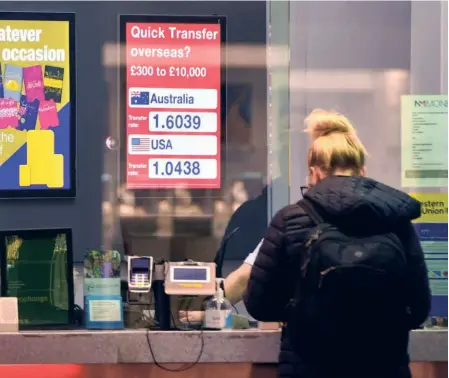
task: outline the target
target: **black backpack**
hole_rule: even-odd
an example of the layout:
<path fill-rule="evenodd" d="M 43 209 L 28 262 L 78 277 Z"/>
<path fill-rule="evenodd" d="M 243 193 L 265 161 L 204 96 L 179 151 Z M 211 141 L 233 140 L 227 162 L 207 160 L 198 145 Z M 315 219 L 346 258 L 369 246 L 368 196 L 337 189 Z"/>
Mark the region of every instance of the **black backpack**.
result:
<path fill-rule="evenodd" d="M 401 242 L 396 234 L 389 232 L 371 235 L 368 233 L 351 235 L 350 231 L 340 229 L 324 221 L 307 199 L 298 202 L 316 225 L 311 231 L 301 251 L 299 264 L 294 264 L 298 283 L 288 308 L 287 329 L 290 344 L 305 359 L 309 358 L 334 369 L 339 365 L 343 368 L 349 363 L 354 367 L 356 361 L 362 366 L 373 358 L 386 360 L 390 356 L 382 356 L 380 345 L 387 345 L 391 336 L 406 315 L 406 308 L 404 291 L 407 268 L 406 256 Z M 300 265 L 301 275 L 296 271 Z"/>

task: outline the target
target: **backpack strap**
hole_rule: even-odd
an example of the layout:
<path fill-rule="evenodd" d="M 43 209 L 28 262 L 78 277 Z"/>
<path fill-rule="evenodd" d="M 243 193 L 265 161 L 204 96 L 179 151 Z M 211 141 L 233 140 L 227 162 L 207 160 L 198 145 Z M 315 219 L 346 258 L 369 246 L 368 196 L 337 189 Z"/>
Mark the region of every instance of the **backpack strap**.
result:
<path fill-rule="evenodd" d="M 295 308 L 298 304 L 301 298 L 304 291 L 304 286 L 308 285 L 305 281 L 307 271 L 311 258 L 309 254 L 311 245 L 318 236 L 320 231 L 317 229 L 310 234 L 304 244 L 303 249 L 300 269 L 301 277 L 296 279 L 295 289 L 293 295 L 288 304 L 287 309 Z M 296 203 L 305 211 L 305 212 L 317 226 L 324 225 L 325 223 L 324 219 L 318 214 L 313 205 L 308 199 L 303 199 Z"/>
<path fill-rule="evenodd" d="M 317 226 L 326 223 L 322 217 L 316 210 L 312 202 L 305 198 L 300 201 L 297 204 L 303 208 L 303 209 L 306 213 L 312 220 Z"/>
<path fill-rule="evenodd" d="M 303 260 L 301 264 L 301 275 L 302 279 L 297 280 L 297 286 L 295 292 L 295 297 L 298 298 L 301 292 L 301 287 L 308 284 L 304 280 L 306 277 L 307 271 L 311 262 L 312 262 L 313 257 L 310 253 L 312 244 L 317 240 L 322 232 L 326 229 L 333 226 L 328 222 L 320 215 L 311 201 L 305 198 L 296 203 L 302 208 L 315 224 L 317 227 L 310 232 L 308 237 L 304 243 Z"/>

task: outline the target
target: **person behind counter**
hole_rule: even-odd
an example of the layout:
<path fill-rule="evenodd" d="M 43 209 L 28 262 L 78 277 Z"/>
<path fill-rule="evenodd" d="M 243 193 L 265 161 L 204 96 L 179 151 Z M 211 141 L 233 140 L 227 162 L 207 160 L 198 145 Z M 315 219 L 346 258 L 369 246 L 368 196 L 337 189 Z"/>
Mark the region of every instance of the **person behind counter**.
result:
<path fill-rule="evenodd" d="M 372 179 L 364 177 L 366 152 L 349 120 L 340 114 L 315 110 L 306 121 L 307 131 L 313 134 L 308 156 L 309 186 L 303 200 L 280 210 L 272 220 L 253 266 L 244 300 L 248 313 L 259 321 L 284 323 L 277 376 L 285 378 L 326 378 L 337 377 L 378 378 L 383 377 L 410 378 L 408 347 L 409 331 L 420 326 L 428 316 L 430 305 L 430 292 L 423 252 L 411 221 L 420 216 L 420 203 L 406 194 Z M 358 258 L 366 264 L 358 264 Z"/>
<path fill-rule="evenodd" d="M 265 186 L 259 196 L 243 203 L 234 213 L 229 221 L 225 231 L 221 247 L 215 262 L 219 264 L 220 253 L 225 253 L 227 257 L 236 260 L 244 259 L 244 262 L 234 271 L 227 276 L 224 281 L 224 292 L 226 297 L 233 305 L 239 302 L 243 299 L 243 294 L 246 289 L 252 266 L 257 255 L 257 251 L 267 227 L 268 223 L 267 200 L 268 190 L 268 186 Z M 179 311 L 179 317 L 181 322 L 198 322 L 202 321 L 204 314 L 202 311 Z M 282 177 L 276 179 L 276 185 L 282 185 Z"/>
<path fill-rule="evenodd" d="M 252 267 L 259 251 L 260 246 L 262 245 L 262 241 L 259 241 L 259 244 L 254 251 L 249 254 L 241 265 L 227 276 L 224 281 L 224 292 L 226 297 L 233 305 L 239 302 L 243 299 L 243 295 L 246 290 Z M 189 311 L 188 313 L 185 311 L 180 311 L 179 314 L 180 321 L 186 323 L 191 322 L 193 323 L 202 321 L 204 316 L 204 311 Z"/>
<path fill-rule="evenodd" d="M 244 259 L 244 262 L 234 271 L 229 274 L 224 280 L 224 292 L 226 297 L 233 305 L 239 303 L 243 298 L 243 294 L 246 290 L 252 267 L 256 258 L 264 234 L 267 228 L 268 220 L 267 200 L 269 189 L 267 184 L 256 198 L 247 201 L 237 208 L 229 221 L 225 231 L 220 250 L 215 261 L 219 265 L 219 261 L 220 253 L 223 253 L 232 260 L 240 260 Z M 179 318 L 181 322 L 190 323 L 201 322 L 204 315 L 204 311 L 179 311 Z M 285 181 L 283 176 L 279 176 L 272 181 L 271 185 L 278 187 L 286 185 Z"/>

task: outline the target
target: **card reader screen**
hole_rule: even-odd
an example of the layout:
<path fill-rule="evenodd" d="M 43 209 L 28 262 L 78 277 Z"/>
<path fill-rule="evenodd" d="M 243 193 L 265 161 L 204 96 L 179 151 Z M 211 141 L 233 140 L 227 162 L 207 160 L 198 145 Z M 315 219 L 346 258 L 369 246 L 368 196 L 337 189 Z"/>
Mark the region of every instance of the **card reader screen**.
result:
<path fill-rule="evenodd" d="M 181 282 L 208 282 L 208 268 L 186 268 L 174 267 L 172 275 L 172 281 Z"/>
<path fill-rule="evenodd" d="M 147 273 L 149 270 L 149 259 L 144 258 L 130 259 L 131 268 L 131 272 L 134 273 Z"/>

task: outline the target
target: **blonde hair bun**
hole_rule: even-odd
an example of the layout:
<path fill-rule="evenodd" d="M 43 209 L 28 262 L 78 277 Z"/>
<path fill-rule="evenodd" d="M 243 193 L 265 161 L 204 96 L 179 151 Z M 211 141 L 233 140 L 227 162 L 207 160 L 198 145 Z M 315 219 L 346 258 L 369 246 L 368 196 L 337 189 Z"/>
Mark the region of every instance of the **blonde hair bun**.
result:
<path fill-rule="evenodd" d="M 327 136 L 334 133 L 349 134 L 356 134 L 355 130 L 348 118 L 341 114 L 336 112 L 319 109 L 314 109 L 305 120 L 306 132 L 311 134 L 314 140 L 324 136 Z"/>

